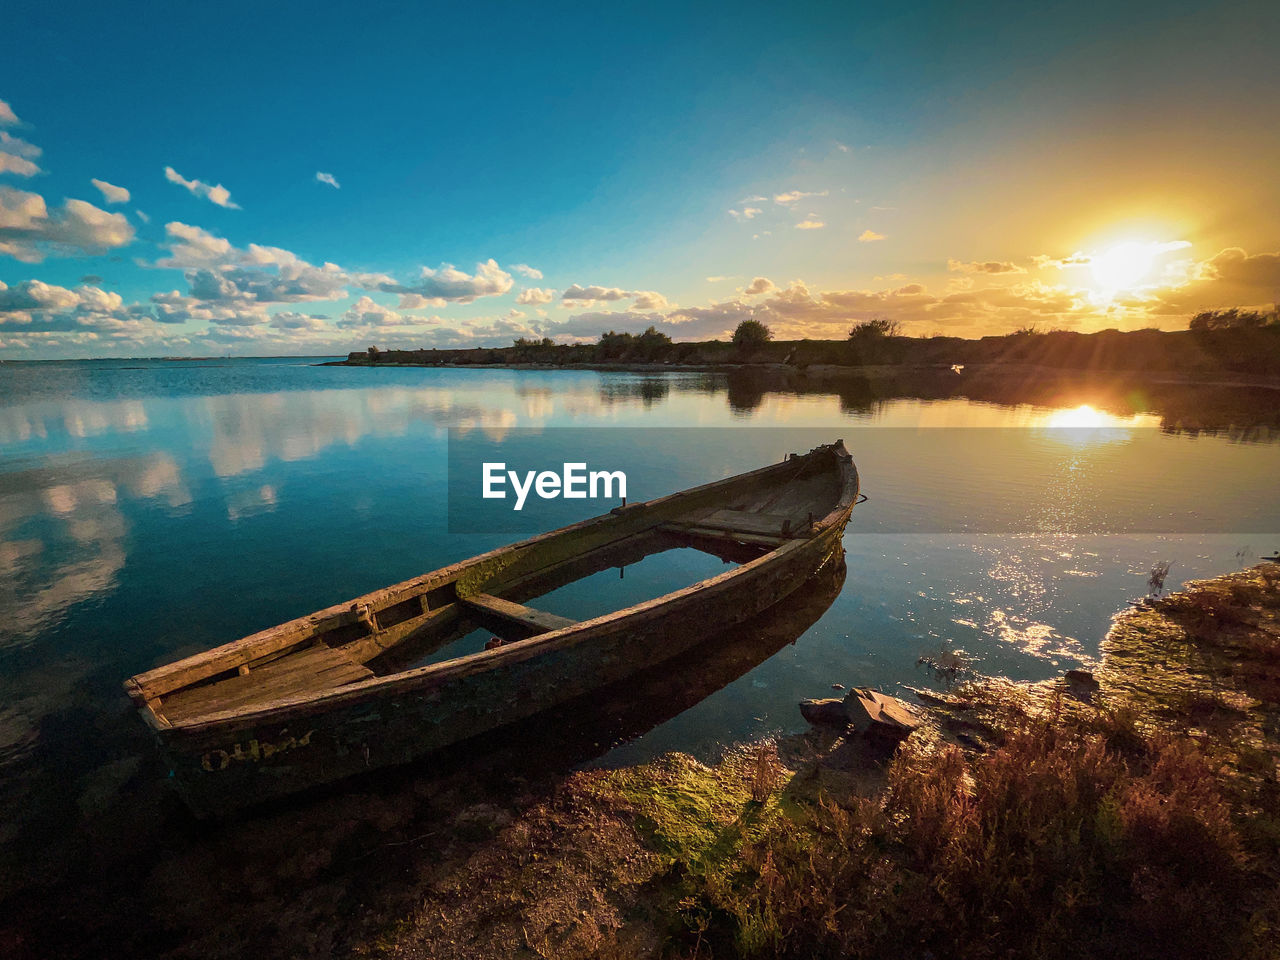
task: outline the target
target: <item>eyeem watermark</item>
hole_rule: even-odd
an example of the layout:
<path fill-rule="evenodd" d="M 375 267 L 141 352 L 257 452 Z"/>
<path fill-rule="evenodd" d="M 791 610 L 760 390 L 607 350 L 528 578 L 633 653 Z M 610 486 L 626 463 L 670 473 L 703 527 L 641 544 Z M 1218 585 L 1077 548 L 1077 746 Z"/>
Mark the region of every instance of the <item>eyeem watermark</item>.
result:
<path fill-rule="evenodd" d="M 487 499 L 508 499 L 508 485 L 514 498 L 513 510 L 521 511 L 531 491 L 543 500 L 564 499 L 625 499 L 627 495 L 627 480 L 624 471 L 588 471 L 586 462 L 564 462 L 560 472 L 527 470 L 522 476 L 517 470 L 508 470 L 506 462 L 484 462 L 482 466 L 482 498 Z"/>

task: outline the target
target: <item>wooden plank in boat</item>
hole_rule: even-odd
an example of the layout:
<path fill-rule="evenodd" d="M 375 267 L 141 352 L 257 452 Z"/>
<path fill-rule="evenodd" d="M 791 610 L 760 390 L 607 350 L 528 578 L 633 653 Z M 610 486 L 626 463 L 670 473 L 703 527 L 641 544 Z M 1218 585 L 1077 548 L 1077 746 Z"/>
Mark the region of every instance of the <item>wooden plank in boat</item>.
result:
<path fill-rule="evenodd" d="M 373 676 L 372 670 L 354 662 L 344 654 L 323 644 L 318 644 L 243 673 L 211 684 L 190 688 L 165 697 L 160 710 L 170 722 L 303 694 L 318 693 Z"/>
<path fill-rule="evenodd" d="M 776 537 L 782 536 L 784 525 L 788 528 L 788 535 L 797 532 L 797 527 L 803 528 L 804 524 L 797 524 L 792 517 L 784 514 L 768 514 L 726 509 L 721 509 L 694 520 L 688 521 L 687 525 L 739 534 L 749 534 Z"/>
<path fill-rule="evenodd" d="M 577 621 L 532 608 L 487 594 L 476 594 L 462 599 L 462 603 L 474 609 L 529 628 L 541 632 L 548 632 L 576 625 Z"/>
<path fill-rule="evenodd" d="M 675 525 L 665 525 L 658 529 L 688 537 L 698 537 L 706 539 L 744 543 L 775 548 L 789 542 L 791 538 L 785 538 L 778 536 L 737 533 L 721 529 L 692 525 L 687 526 Z"/>

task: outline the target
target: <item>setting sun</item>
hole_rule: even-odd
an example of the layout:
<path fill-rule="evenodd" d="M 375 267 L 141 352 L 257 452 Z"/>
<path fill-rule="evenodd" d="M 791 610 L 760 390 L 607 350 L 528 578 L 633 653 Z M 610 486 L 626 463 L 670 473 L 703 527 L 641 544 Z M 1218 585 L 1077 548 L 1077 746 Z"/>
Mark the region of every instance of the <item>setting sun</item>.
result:
<path fill-rule="evenodd" d="M 1187 241 L 1153 242 L 1130 240 L 1118 244 L 1101 253 L 1092 255 L 1089 259 L 1089 265 L 1095 287 L 1101 292 L 1108 294 L 1129 290 L 1154 283 L 1156 278 L 1156 260 L 1163 254 L 1191 246 Z"/>
<path fill-rule="evenodd" d="M 1158 245 L 1130 241 L 1116 246 L 1093 259 L 1090 265 L 1094 280 L 1102 288 L 1108 290 L 1128 289 L 1139 284 L 1150 275 L 1154 260 L 1159 250 Z"/>

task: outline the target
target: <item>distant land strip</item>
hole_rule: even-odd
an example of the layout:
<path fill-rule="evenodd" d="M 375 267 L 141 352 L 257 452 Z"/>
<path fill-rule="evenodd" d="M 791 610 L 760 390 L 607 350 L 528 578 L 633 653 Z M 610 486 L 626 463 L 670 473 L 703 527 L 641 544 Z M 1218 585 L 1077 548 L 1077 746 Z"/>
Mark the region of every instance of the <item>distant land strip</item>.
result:
<path fill-rule="evenodd" d="M 673 342 L 664 338 L 609 334 L 596 343 L 558 344 L 551 341 L 521 340 L 507 347 L 450 349 L 382 350 L 374 346 L 327 365 L 556 368 L 652 371 L 675 369 L 721 371 L 749 369 L 803 372 L 814 377 L 839 377 L 850 374 L 868 377 L 948 373 L 966 379 L 976 375 L 1062 373 L 1132 375 L 1156 382 L 1280 387 L 1280 325 L 1248 329 L 1161 331 L 1157 330 L 1041 333 L 1026 331 L 977 339 L 938 336 L 927 338 L 892 336 L 842 340 L 804 340 L 738 344 L 723 341 Z"/>

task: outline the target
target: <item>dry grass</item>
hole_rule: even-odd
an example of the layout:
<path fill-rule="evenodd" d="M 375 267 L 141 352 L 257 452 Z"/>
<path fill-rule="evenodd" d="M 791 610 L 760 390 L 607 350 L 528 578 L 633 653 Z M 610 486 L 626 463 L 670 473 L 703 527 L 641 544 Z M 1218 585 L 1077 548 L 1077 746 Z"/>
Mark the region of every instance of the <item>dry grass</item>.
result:
<path fill-rule="evenodd" d="M 1116 750 L 1110 740 L 1133 746 L 1127 718 L 1114 731 L 1101 716 L 1092 727 L 1037 721 L 985 756 L 972 759 L 953 747 L 937 750 L 913 739 L 892 763 L 886 796 L 829 798 L 792 818 L 779 818 L 762 838 L 745 846 L 738 870 L 702 878 L 682 903 L 702 955 L 734 957 L 855 957 L 924 955 L 971 958 L 1101 956 L 1202 957 L 1214 952 L 1243 957 L 1250 949 L 1249 913 L 1240 909 L 1251 863 L 1214 765 L 1187 741 L 1161 737 L 1141 739 L 1137 750 Z"/>

